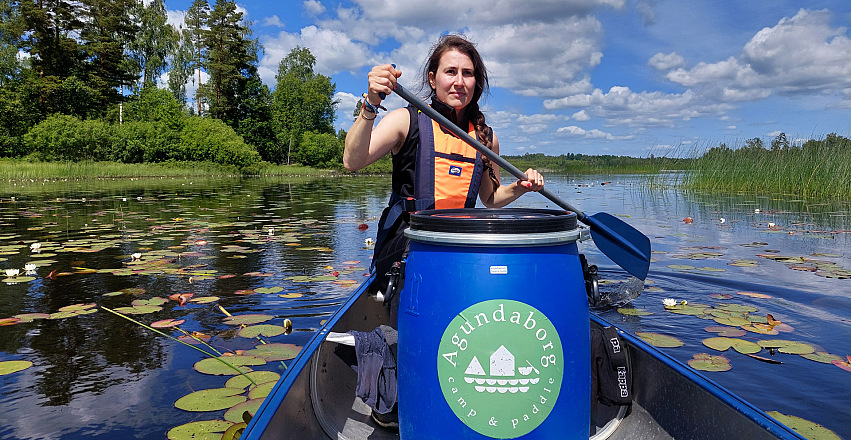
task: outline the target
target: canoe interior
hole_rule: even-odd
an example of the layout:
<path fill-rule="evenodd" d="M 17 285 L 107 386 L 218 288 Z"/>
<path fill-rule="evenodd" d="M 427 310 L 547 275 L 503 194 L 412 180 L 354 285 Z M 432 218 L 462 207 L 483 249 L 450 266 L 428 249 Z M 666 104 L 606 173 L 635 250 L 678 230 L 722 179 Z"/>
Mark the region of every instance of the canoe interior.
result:
<path fill-rule="evenodd" d="M 355 397 L 356 372 L 351 366 L 354 362 L 354 347 L 326 341 L 327 332 L 370 331 L 379 325 L 390 322 L 387 310 L 367 293 L 364 284 L 346 302 L 306 346 L 271 392 L 243 434 L 242 439 L 301 439 L 378 440 L 399 438 L 398 432 L 382 428 L 372 421 L 369 408 Z M 588 435 L 592 440 L 647 439 L 718 439 L 745 438 L 753 440 L 770 439 L 802 439 L 796 433 L 711 381 L 631 335 L 620 332 L 627 343 L 633 375 L 633 404 L 627 407 L 609 407 L 599 404 L 592 408 L 593 427 Z M 592 314 L 591 326 L 607 326 L 611 324 Z"/>

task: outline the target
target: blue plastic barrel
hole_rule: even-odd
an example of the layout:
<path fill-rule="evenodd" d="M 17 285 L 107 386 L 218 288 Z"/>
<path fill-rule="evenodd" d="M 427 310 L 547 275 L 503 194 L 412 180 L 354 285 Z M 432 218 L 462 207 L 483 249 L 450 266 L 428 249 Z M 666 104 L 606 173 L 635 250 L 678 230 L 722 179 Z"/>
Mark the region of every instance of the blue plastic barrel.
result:
<path fill-rule="evenodd" d="M 487 438 L 562 439 L 585 439 L 589 438 L 590 402 L 590 360 L 588 304 L 576 241 L 580 235 L 575 215 L 561 211 L 520 209 L 460 209 L 421 211 L 413 214 L 406 234 L 411 240 L 399 302 L 398 380 L 400 431 L 402 439 L 483 439 Z"/>

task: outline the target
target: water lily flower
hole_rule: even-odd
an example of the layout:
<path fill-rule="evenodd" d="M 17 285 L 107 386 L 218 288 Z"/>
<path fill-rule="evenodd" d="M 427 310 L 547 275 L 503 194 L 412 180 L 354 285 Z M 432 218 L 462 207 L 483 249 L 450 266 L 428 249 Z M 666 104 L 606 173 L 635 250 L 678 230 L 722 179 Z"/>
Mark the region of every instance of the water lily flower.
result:
<path fill-rule="evenodd" d="M 18 269 L 6 269 L 5 272 L 7 277 L 14 277 L 19 275 L 20 274 L 20 270 Z"/>
<path fill-rule="evenodd" d="M 664 307 L 672 307 L 676 305 L 676 301 L 674 299 L 670 298 L 664 298 L 662 302 Z"/>
<path fill-rule="evenodd" d="M 273 236 L 274 234 L 274 228 L 269 228 L 268 233 L 269 236 Z"/>
<path fill-rule="evenodd" d="M 768 225 L 769 228 L 774 228 L 776 226 L 775 223 L 771 222 L 769 222 Z"/>
<path fill-rule="evenodd" d="M 27 274 L 31 274 L 35 273 L 36 267 L 37 267 L 36 264 L 32 263 L 27 263 L 24 268 Z"/>
<path fill-rule="evenodd" d="M 722 217 L 723 218 L 719 218 L 721 219 L 719 220 L 721 224 L 724 224 L 726 221 L 726 219 Z"/>
<path fill-rule="evenodd" d="M 687 305 L 689 303 L 685 300 L 683 300 L 679 302 L 681 303 L 679 304 L 683 305 Z"/>
<path fill-rule="evenodd" d="M 32 243 L 30 246 L 32 252 L 39 253 L 41 246 L 41 244 L 37 242 L 36 243 Z"/>
<path fill-rule="evenodd" d="M 374 246 L 375 245 L 375 241 L 371 238 L 366 238 L 364 241 L 364 243 L 367 248 L 370 248 Z"/>
<path fill-rule="evenodd" d="M 135 253 L 131 254 L 131 258 L 134 260 L 140 260 L 142 255 L 143 254 L 136 252 L 138 253 Z"/>
<path fill-rule="evenodd" d="M 761 212 L 759 208 L 755 208 L 757 209 L 754 209 L 754 213 L 759 213 Z"/>

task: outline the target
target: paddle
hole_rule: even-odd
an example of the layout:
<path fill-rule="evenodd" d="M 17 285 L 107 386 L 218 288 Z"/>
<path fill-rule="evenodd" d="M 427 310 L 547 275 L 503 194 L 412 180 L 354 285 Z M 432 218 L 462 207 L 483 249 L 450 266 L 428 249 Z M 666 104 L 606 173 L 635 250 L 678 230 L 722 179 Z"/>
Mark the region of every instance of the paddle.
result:
<path fill-rule="evenodd" d="M 557 196 L 545 187 L 539 193 L 564 209 L 576 213 L 578 220 L 590 227 L 592 238 L 599 249 L 614 262 L 629 273 L 642 280 L 646 278 L 649 269 L 650 257 L 650 241 L 644 234 L 621 220 L 607 213 L 603 212 L 588 216 Z M 395 91 L 401 97 L 435 121 L 444 128 L 469 144 L 485 156 L 520 180 L 526 180 L 527 176 L 520 170 L 480 143 L 475 139 L 400 85 L 397 84 Z"/>

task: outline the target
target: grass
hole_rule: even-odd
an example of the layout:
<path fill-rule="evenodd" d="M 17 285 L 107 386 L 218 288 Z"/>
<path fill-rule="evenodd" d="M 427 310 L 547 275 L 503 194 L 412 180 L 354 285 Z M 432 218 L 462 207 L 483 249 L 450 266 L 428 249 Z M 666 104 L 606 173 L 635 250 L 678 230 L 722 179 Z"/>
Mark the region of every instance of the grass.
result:
<path fill-rule="evenodd" d="M 234 167 L 206 162 L 177 162 L 130 164 L 111 162 L 33 162 L 16 159 L 1 159 L 0 164 L 0 180 L 11 181 L 37 181 L 63 179 L 79 180 L 127 178 L 178 177 L 230 177 L 245 174 Z M 271 176 L 320 176 L 336 174 L 331 170 L 323 170 L 297 165 L 275 165 L 267 163 L 257 169 L 256 174 Z"/>
<path fill-rule="evenodd" d="M 851 140 L 835 135 L 828 135 L 825 139 L 808 141 L 801 146 L 770 150 L 762 148 L 713 148 L 694 161 L 687 173 L 683 184 L 686 188 L 706 191 L 784 194 L 812 198 L 849 198 L 851 194 Z"/>

